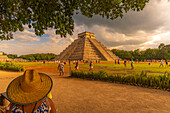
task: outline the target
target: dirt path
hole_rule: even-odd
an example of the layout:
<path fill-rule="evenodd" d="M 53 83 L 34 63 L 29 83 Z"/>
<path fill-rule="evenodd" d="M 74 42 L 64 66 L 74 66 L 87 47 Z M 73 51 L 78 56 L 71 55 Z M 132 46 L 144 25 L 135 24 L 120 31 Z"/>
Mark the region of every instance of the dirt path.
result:
<path fill-rule="evenodd" d="M 58 111 L 58 113 L 170 113 L 170 92 L 160 90 L 144 88 L 140 87 L 126 85 L 111 83 L 96 81 L 91 81 L 73 78 L 63 77 L 59 77 L 58 74 L 54 73 L 55 72 L 51 72 L 48 74 L 52 77 L 54 84 L 52 91 L 53 99 L 52 99 Z M 10 81 L 23 73 L 11 72 L 0 71 L 0 93 L 6 91 L 6 88 Z M 43 72 L 48 73 L 48 71 L 43 71 L 45 70 L 38 69 L 39 72 Z"/>

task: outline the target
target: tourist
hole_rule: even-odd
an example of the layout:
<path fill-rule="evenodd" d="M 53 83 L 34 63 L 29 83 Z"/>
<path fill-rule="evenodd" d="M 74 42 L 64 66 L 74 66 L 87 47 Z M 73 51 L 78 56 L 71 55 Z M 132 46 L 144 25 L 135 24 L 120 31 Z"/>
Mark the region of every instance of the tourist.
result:
<path fill-rule="evenodd" d="M 150 61 L 148 65 L 151 65 Z"/>
<path fill-rule="evenodd" d="M 116 61 L 115 59 L 115 63 L 116 65 Z"/>
<path fill-rule="evenodd" d="M 99 58 L 98 63 L 100 63 L 100 59 Z"/>
<path fill-rule="evenodd" d="M 118 60 L 118 64 L 121 64 L 119 62 L 119 58 Z"/>
<path fill-rule="evenodd" d="M 75 70 L 78 70 L 79 68 L 79 62 L 77 61 L 76 63 Z"/>
<path fill-rule="evenodd" d="M 59 63 L 58 67 L 60 74 L 59 76 L 64 76 L 64 64 L 62 60 L 61 63 Z"/>
<path fill-rule="evenodd" d="M 73 64 L 75 64 L 75 60 L 74 59 Z"/>
<path fill-rule="evenodd" d="M 48 75 L 41 73 L 39 73 L 34 70 L 26 70 L 24 74 L 16 78 L 8 85 L 7 92 L 7 97 L 10 102 L 10 104 L 8 108 L 7 113 L 40 113 L 38 112 L 45 113 L 56 113 L 55 107 L 51 99 L 47 97 L 52 88 L 52 80 Z"/>
<path fill-rule="evenodd" d="M 134 63 L 132 58 L 131 63 L 131 68 L 134 69 Z"/>
<path fill-rule="evenodd" d="M 43 64 L 45 64 L 45 60 L 44 59 Z"/>
<path fill-rule="evenodd" d="M 166 67 L 168 67 L 168 61 L 166 59 L 165 63 L 166 61 Z"/>
<path fill-rule="evenodd" d="M 158 67 L 163 67 L 164 62 L 163 58 L 160 63 L 160 66 Z"/>
<path fill-rule="evenodd" d="M 69 59 L 69 66 L 71 62 Z"/>
<path fill-rule="evenodd" d="M 128 61 L 124 60 L 124 67 L 126 67 L 126 62 Z"/>
<path fill-rule="evenodd" d="M 90 61 L 90 66 L 89 64 L 90 68 L 89 71 L 93 70 L 93 63 L 94 62 Z"/>

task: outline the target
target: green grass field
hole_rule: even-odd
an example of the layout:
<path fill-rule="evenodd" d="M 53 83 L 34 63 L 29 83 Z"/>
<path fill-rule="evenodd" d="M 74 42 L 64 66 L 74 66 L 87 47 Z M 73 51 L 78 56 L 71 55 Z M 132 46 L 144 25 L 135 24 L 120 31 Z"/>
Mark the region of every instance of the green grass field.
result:
<path fill-rule="evenodd" d="M 165 65 L 164 63 L 164 67 L 161 67 L 159 68 L 160 63 L 151 63 L 151 65 L 148 65 L 148 63 L 134 63 L 134 68 L 132 71 L 130 63 L 127 63 L 126 67 L 125 68 L 123 62 L 120 62 L 120 64 L 114 64 L 114 62 L 108 62 L 104 61 L 99 64 L 94 62 L 93 65 L 94 68 L 93 69 L 94 72 L 98 72 L 102 70 L 108 73 L 109 74 L 119 74 L 126 75 L 136 73 L 141 73 L 143 71 L 147 73 L 149 75 L 162 75 L 166 72 L 170 73 L 170 67 L 165 67 Z M 44 64 L 41 62 L 17 62 L 17 63 L 15 62 L 16 65 L 22 65 L 26 67 L 35 66 L 56 66 L 59 64 L 54 64 L 54 62 L 48 62 Z M 80 62 L 79 65 L 79 70 L 85 70 L 83 71 L 88 72 L 89 70 L 89 63 L 87 63 L 85 64 Z M 75 65 L 74 63 L 73 65 L 71 61 L 71 69 L 74 70 Z M 68 67 L 69 67 L 68 62 L 67 62 L 65 66 Z"/>

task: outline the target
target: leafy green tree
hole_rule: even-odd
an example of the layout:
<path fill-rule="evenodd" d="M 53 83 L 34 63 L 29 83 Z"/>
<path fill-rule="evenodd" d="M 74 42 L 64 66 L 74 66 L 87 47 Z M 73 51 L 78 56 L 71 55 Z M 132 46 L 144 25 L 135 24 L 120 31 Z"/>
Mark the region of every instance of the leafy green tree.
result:
<path fill-rule="evenodd" d="M 57 55 L 52 53 L 38 53 L 40 54 L 35 54 L 21 55 L 20 58 L 21 58 L 29 60 L 50 60 L 54 59 Z"/>
<path fill-rule="evenodd" d="M 166 45 L 162 43 L 158 46 L 158 49 L 153 49 L 149 48 L 143 51 L 141 51 L 138 49 L 137 49 L 133 51 L 129 51 L 121 50 L 113 49 L 112 52 L 116 55 L 120 57 L 118 58 L 125 59 L 132 59 L 137 60 L 137 59 L 141 61 L 142 60 L 158 60 L 163 59 L 170 60 L 170 44 L 168 45 Z"/>
<path fill-rule="evenodd" d="M 146 59 L 151 60 L 155 59 L 156 58 L 156 54 L 155 49 L 149 49 L 151 48 L 147 49 L 146 48 L 144 55 Z"/>
<path fill-rule="evenodd" d="M 72 35 L 72 33 L 74 29 L 74 24 L 73 15 L 78 13 L 81 12 L 81 14 L 86 16 L 90 18 L 94 15 L 99 15 L 103 17 L 105 17 L 109 19 L 114 19 L 120 17 L 122 17 L 124 12 L 128 12 L 129 10 L 140 11 L 144 8 L 146 4 L 150 0 L 1 0 L 0 5 L 0 38 L 2 40 L 9 40 L 13 38 L 13 32 L 19 31 L 23 31 L 24 29 L 23 25 L 28 25 L 29 28 L 33 28 L 35 32 L 36 35 L 40 36 L 44 34 L 44 30 L 47 30 L 48 28 L 52 28 L 56 30 L 56 34 L 66 37 L 66 33 Z"/>
<path fill-rule="evenodd" d="M 14 59 L 19 57 L 15 54 L 8 54 L 8 56 L 7 54 L 8 58 L 11 58 Z"/>
<path fill-rule="evenodd" d="M 160 50 L 165 46 L 164 42 L 163 44 L 162 42 L 158 47 Z"/>
<path fill-rule="evenodd" d="M 113 49 L 112 52 L 116 55 L 120 57 L 118 58 L 125 59 L 130 59 L 128 60 L 133 59 L 134 59 L 134 58 L 130 52 L 128 51 L 121 50 Z"/>

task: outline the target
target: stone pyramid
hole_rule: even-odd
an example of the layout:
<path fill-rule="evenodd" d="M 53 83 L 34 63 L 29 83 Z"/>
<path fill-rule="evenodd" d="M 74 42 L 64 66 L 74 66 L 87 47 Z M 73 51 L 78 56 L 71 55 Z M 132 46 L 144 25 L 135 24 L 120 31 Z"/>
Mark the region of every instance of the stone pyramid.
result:
<path fill-rule="evenodd" d="M 119 59 L 119 57 L 114 54 L 102 44 L 98 41 L 95 38 L 95 34 L 93 33 L 88 32 L 85 32 L 78 34 L 78 39 L 77 39 L 73 42 L 64 50 L 54 59 L 59 60 L 72 60 L 70 61 L 77 60 L 100 60 L 111 61 Z"/>

